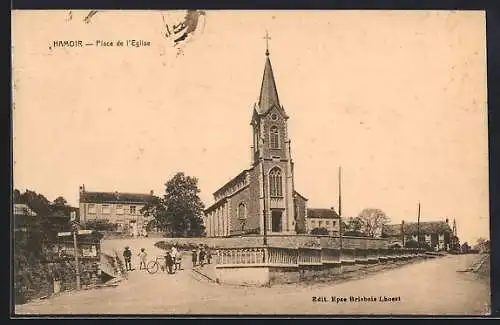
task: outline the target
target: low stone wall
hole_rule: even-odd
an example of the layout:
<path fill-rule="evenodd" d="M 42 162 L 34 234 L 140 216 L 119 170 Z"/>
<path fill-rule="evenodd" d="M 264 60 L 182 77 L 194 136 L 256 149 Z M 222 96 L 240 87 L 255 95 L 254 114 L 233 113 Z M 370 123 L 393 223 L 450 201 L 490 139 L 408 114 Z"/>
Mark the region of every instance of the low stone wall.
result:
<path fill-rule="evenodd" d="M 303 247 L 295 248 L 265 247 L 228 248 L 218 249 L 215 253 L 215 264 L 217 279 L 220 283 L 237 284 L 249 284 L 266 285 L 280 283 L 293 283 L 316 278 L 327 277 L 355 271 L 369 264 L 388 263 L 404 260 L 411 260 L 425 255 L 423 250 L 411 249 L 389 249 L 383 248 L 379 249 L 373 248 L 364 249 L 358 248 L 309 248 Z"/>
<path fill-rule="evenodd" d="M 263 236 L 259 235 L 247 235 L 249 236 L 227 237 L 204 237 L 182 238 L 161 238 L 165 245 L 196 246 L 200 244 L 207 245 L 212 248 L 233 248 L 256 247 L 263 245 Z M 267 240 L 267 246 L 287 248 L 312 247 L 331 248 L 339 248 L 341 239 L 337 236 L 325 236 L 321 235 L 317 236 L 309 235 L 268 235 Z M 356 237 L 348 237 L 342 236 L 342 248 L 379 249 L 388 247 L 388 241 L 380 238 Z"/>

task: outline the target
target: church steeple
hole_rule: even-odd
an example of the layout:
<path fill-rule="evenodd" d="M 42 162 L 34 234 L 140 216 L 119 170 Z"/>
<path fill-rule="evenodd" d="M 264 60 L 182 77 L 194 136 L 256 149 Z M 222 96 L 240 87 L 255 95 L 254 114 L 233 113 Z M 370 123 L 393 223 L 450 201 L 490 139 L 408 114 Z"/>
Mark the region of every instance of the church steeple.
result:
<path fill-rule="evenodd" d="M 265 66 L 261 88 L 258 105 L 260 114 L 264 114 L 266 112 L 275 105 L 280 107 L 276 84 L 273 73 L 271 62 L 269 56 L 269 50 L 267 41 L 270 39 L 266 31 L 266 37 L 263 39 L 266 39 L 266 59 Z"/>

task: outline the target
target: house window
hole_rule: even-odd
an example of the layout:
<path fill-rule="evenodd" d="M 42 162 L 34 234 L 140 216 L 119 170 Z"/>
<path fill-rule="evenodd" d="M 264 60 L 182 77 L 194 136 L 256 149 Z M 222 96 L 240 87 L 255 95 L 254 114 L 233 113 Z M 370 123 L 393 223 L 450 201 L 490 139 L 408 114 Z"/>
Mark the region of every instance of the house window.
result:
<path fill-rule="evenodd" d="M 106 204 L 103 204 L 102 207 L 102 214 L 110 214 L 110 206 Z"/>
<path fill-rule="evenodd" d="M 90 214 L 94 214 L 96 213 L 96 209 L 95 204 L 88 204 L 88 213 Z"/>
<path fill-rule="evenodd" d="M 325 225 L 328 227 L 330 224 L 330 222 L 329 221 L 325 221 Z"/>
<path fill-rule="evenodd" d="M 136 213 L 136 207 L 134 206 L 130 206 L 130 213 L 131 215 L 135 215 Z"/>
<path fill-rule="evenodd" d="M 238 207 L 238 217 L 240 220 L 245 219 L 246 219 L 246 208 L 244 203 L 240 203 Z"/>
<path fill-rule="evenodd" d="M 270 147 L 273 149 L 279 149 L 279 131 L 277 126 L 272 126 L 270 129 Z"/>
<path fill-rule="evenodd" d="M 270 196 L 273 197 L 281 197 L 283 196 L 282 189 L 282 179 L 281 170 L 278 168 L 274 168 L 270 171 L 269 175 L 270 189 Z"/>
<path fill-rule="evenodd" d="M 332 226 L 335 226 L 336 225 L 336 221 L 332 221 Z"/>
<path fill-rule="evenodd" d="M 123 206 L 121 205 L 117 205 L 116 208 L 116 214 L 120 214 L 119 215 L 123 214 Z"/>
<path fill-rule="evenodd" d="M 318 223 L 318 227 L 322 227 L 322 221 L 319 221 Z"/>

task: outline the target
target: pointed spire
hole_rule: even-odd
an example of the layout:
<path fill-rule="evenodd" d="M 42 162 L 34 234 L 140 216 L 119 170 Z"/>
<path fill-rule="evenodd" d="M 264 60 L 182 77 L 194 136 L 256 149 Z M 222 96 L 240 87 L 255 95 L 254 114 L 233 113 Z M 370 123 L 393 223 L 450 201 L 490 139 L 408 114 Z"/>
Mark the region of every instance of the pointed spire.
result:
<path fill-rule="evenodd" d="M 280 106 L 277 89 L 269 56 L 268 40 L 271 38 L 268 35 L 267 30 L 264 39 L 266 39 L 266 60 L 261 89 L 258 105 L 260 110 L 259 113 L 262 114 L 268 111 L 271 107 L 275 105 Z"/>

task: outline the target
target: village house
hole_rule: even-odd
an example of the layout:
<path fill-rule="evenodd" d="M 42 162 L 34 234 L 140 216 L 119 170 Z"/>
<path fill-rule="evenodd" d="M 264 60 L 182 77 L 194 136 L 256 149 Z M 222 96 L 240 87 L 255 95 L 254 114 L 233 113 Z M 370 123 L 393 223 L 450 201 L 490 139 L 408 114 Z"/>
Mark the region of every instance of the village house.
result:
<path fill-rule="evenodd" d="M 149 194 L 112 192 L 92 192 L 86 191 L 85 186 L 81 185 L 79 195 L 79 206 L 80 222 L 85 223 L 89 221 L 102 220 L 106 220 L 110 223 L 116 225 L 117 231 L 122 232 L 129 230 L 131 234 L 136 236 L 141 233 L 146 227 L 150 219 L 147 218 L 140 212 L 143 207 L 152 200 L 154 193 L 152 190 Z"/>
<path fill-rule="evenodd" d="M 307 233 L 311 233 L 312 230 L 316 228 L 325 228 L 328 232 L 329 235 L 339 235 L 340 223 L 340 219 L 338 213 L 333 209 L 320 209 L 308 208 L 306 216 L 306 225 Z"/>
<path fill-rule="evenodd" d="M 289 117 L 280 102 L 268 50 L 266 50 L 265 64 L 260 93 L 258 100 L 253 106 L 253 113 L 250 124 L 253 132 L 253 144 L 250 151 L 251 155 L 250 167 L 245 169 L 213 193 L 215 202 L 205 210 L 204 222 L 207 236 L 212 237 L 228 236 L 253 233 L 263 235 L 265 227 L 268 234 L 289 234 L 306 233 L 308 226 L 306 222 L 307 199 L 295 190 L 294 177 L 294 163 L 292 159 L 291 146 L 288 129 L 288 121 Z M 321 215 L 317 222 L 328 222 L 334 231 L 333 219 L 329 217 L 325 218 Z"/>
<path fill-rule="evenodd" d="M 420 222 L 420 226 L 415 222 L 389 225 L 385 225 L 382 230 L 382 237 L 395 241 L 402 242 L 403 240 L 403 233 L 405 243 L 411 240 L 418 241 L 417 237 L 420 233 L 420 242 L 426 242 L 432 249 L 439 250 L 450 250 L 453 237 L 453 232 L 448 219 L 444 221 L 440 221 Z"/>

